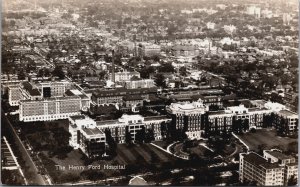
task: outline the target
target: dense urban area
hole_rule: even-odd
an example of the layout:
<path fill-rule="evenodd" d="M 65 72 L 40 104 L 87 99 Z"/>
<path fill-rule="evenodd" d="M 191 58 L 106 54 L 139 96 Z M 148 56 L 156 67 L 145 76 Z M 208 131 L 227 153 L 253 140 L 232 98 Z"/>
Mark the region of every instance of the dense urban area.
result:
<path fill-rule="evenodd" d="M 294 0 L 103 0 L 12 0 L 3 2 L 2 25 L 1 72 L 1 176 L 3 185 L 160 185 L 185 186 L 290 186 L 298 183 L 298 54 L 299 37 L 298 22 L 298 2 Z"/>

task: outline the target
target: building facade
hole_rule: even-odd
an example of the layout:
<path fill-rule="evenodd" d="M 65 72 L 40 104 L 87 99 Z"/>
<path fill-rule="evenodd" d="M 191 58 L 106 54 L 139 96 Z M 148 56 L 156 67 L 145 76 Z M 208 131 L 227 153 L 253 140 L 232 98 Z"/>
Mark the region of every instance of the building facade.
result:
<path fill-rule="evenodd" d="M 125 88 L 127 89 L 131 89 L 146 88 L 150 88 L 155 87 L 155 84 L 153 79 L 143 79 L 141 80 L 137 80 L 125 81 Z"/>
<path fill-rule="evenodd" d="M 122 117 L 117 120 L 95 121 L 84 115 L 69 117 L 69 132 L 71 133 L 71 137 L 69 142 L 72 147 L 76 148 L 80 148 L 80 145 L 78 143 L 78 130 L 82 129 L 83 127 L 87 129 L 92 128 L 92 129 L 96 128 L 102 132 L 109 131 L 112 137 L 116 142 L 121 143 L 126 143 L 126 134 L 128 133 L 132 141 L 135 141 L 137 132 L 144 128 L 146 132 L 149 131 L 153 132 L 154 140 L 162 140 L 161 130 L 161 126 L 163 123 L 167 123 L 172 120 L 166 116 L 160 116 L 144 117 L 140 115 L 128 115 L 124 114 Z M 101 136 L 103 135 L 98 135 Z"/>
<path fill-rule="evenodd" d="M 126 72 L 116 72 L 115 75 L 115 82 L 119 82 L 130 81 L 131 79 L 131 78 L 135 77 L 140 78 L 140 73 L 138 72 L 130 72 L 124 71 Z M 109 75 L 110 79 L 110 80 L 114 80 L 112 78 L 112 74 Z"/>
<path fill-rule="evenodd" d="M 60 97 L 52 98 L 37 100 L 22 100 L 20 101 L 19 112 L 19 120 L 22 121 L 26 122 L 35 121 L 48 121 L 62 119 L 66 119 L 70 116 L 75 115 L 79 115 L 82 108 L 82 104 L 81 99 L 79 96 L 70 96 L 68 97 Z"/>
<path fill-rule="evenodd" d="M 69 140 L 69 145 L 73 147 L 75 149 L 81 149 L 81 150 L 86 156 L 90 158 L 93 157 L 101 156 L 105 155 L 106 145 L 106 137 L 104 132 L 98 128 L 97 127 L 96 122 L 90 118 L 86 116 L 80 115 L 75 115 L 77 116 L 72 116 L 68 118 L 69 120 L 69 131 L 71 135 L 70 139 Z"/>
<path fill-rule="evenodd" d="M 172 119 L 172 123 L 176 128 L 177 129 L 181 129 L 185 131 L 187 135 L 190 139 L 200 139 L 204 131 L 205 118 L 205 114 L 208 110 L 207 106 L 205 106 L 201 100 L 200 101 L 191 103 L 187 102 L 177 103 L 173 103 L 169 106 L 167 106 L 167 111 Z"/>
<path fill-rule="evenodd" d="M 274 150 L 263 150 L 263 156 L 253 152 L 245 153 L 240 153 L 239 174 L 239 180 L 242 182 L 255 182 L 259 186 L 287 186 L 289 181 L 293 176 L 297 181 L 298 175 L 298 164 L 295 158 L 291 156 L 288 156 L 284 154 L 279 150 L 272 149 Z"/>

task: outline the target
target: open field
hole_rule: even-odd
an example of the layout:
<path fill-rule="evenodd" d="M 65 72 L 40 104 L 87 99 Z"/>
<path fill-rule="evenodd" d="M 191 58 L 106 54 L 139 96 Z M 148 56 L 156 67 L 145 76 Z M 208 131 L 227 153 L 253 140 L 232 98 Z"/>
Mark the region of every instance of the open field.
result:
<path fill-rule="evenodd" d="M 285 151 L 287 150 L 289 146 L 288 145 L 293 142 L 297 142 L 297 139 L 293 139 L 288 137 L 284 137 L 276 136 L 276 131 L 273 129 L 260 129 L 253 133 L 249 132 L 241 135 L 236 135 L 249 146 L 250 150 L 258 151 L 260 146 L 262 146 L 268 149 L 277 147 L 278 148 L 284 149 Z"/>

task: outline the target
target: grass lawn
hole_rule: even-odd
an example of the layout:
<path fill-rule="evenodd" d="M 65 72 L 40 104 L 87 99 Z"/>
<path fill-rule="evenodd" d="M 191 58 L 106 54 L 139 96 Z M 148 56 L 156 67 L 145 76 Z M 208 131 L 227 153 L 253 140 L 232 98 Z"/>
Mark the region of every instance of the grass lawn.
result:
<path fill-rule="evenodd" d="M 168 149 L 166 148 L 172 143 L 168 143 L 167 141 L 154 141 L 156 142 L 151 142 L 159 146 L 164 149 Z"/>
<path fill-rule="evenodd" d="M 211 151 L 204 147 L 200 145 L 198 145 L 198 146 L 190 148 L 191 153 L 193 153 L 201 157 L 201 156 L 205 156 L 206 152 L 211 152 Z"/>
<path fill-rule="evenodd" d="M 267 149 L 278 147 L 286 150 L 288 148 L 288 144 L 292 142 L 297 142 L 297 139 L 292 139 L 292 138 L 276 136 L 276 131 L 273 129 L 259 129 L 254 133 L 249 132 L 241 135 L 238 135 L 238 137 L 242 140 L 249 146 L 250 150 L 258 151 L 260 145 L 265 145 Z"/>
<path fill-rule="evenodd" d="M 123 170 L 113 170 L 103 169 L 103 165 L 125 165 L 126 168 L 132 166 L 136 166 L 137 170 L 141 172 L 146 172 L 150 165 L 154 165 L 159 168 L 165 163 L 173 163 L 178 159 L 169 154 L 162 151 L 155 147 L 150 144 L 144 144 L 140 145 L 136 144 L 128 146 L 127 144 L 117 144 L 117 156 L 110 160 L 98 160 L 94 161 L 91 165 L 101 165 L 101 170 L 105 175 L 107 177 L 122 175 Z M 84 160 L 81 159 L 83 155 L 79 150 L 74 150 L 67 154 L 67 158 L 63 159 L 60 159 L 56 157 L 49 158 L 53 161 L 58 165 L 65 166 L 67 170 L 59 171 L 59 175 L 63 175 L 69 173 L 76 174 L 74 175 L 79 175 L 84 170 L 68 170 L 69 165 L 84 166 Z M 86 166 L 85 170 L 88 170 Z"/>

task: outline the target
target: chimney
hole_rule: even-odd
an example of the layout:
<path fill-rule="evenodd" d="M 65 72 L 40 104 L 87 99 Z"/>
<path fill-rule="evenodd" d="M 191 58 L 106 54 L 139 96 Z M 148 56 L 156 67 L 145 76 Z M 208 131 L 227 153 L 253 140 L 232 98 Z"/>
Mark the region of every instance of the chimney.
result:
<path fill-rule="evenodd" d="M 115 70 L 114 57 L 114 50 L 112 50 L 112 82 L 115 82 Z"/>

